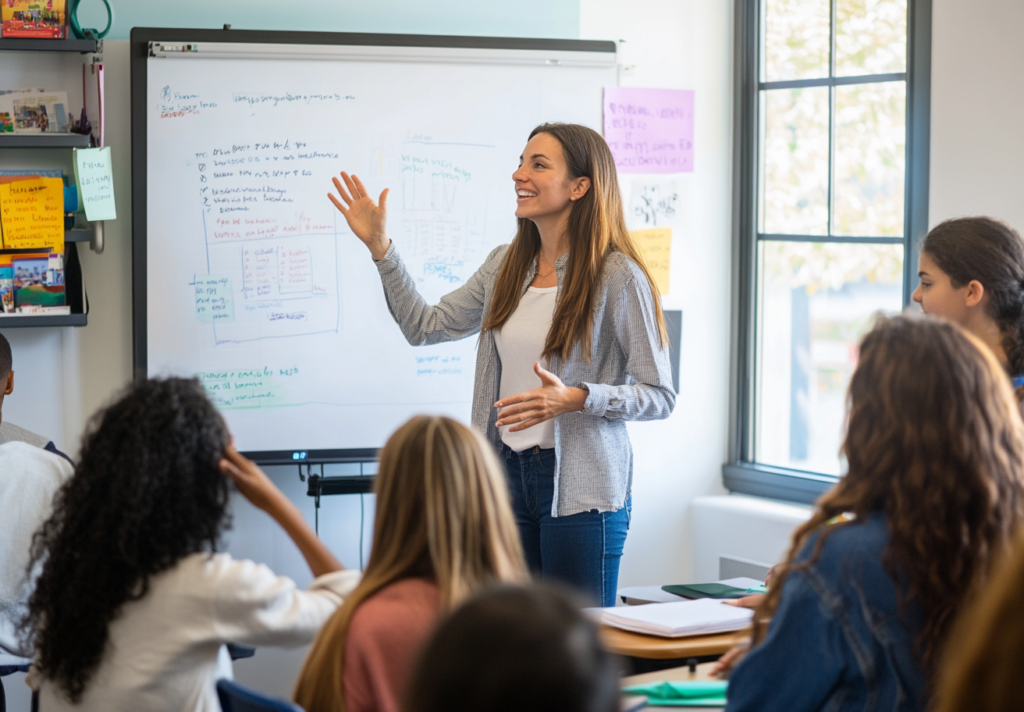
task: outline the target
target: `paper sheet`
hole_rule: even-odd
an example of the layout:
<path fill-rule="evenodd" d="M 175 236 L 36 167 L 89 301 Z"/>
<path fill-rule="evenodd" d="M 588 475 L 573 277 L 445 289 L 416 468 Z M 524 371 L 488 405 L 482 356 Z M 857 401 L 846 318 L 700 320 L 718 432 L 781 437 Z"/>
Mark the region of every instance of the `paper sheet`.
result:
<path fill-rule="evenodd" d="M 664 227 L 632 231 L 631 235 L 635 243 L 643 255 L 646 265 L 663 296 L 669 294 L 672 233 L 671 228 Z"/>
<path fill-rule="evenodd" d="M 48 248 L 57 253 L 64 253 L 63 181 L 58 178 L 34 178 L 0 184 L 0 220 L 3 230 L 3 246 L 8 249 L 23 248 Z"/>
<path fill-rule="evenodd" d="M 75 173 L 85 213 L 89 221 L 116 220 L 116 215 L 110 147 L 79 149 L 75 150 Z"/>
<path fill-rule="evenodd" d="M 669 173 L 690 172 L 694 170 L 694 91 L 627 87 L 604 87 L 604 136 L 614 156 L 619 173 Z"/>

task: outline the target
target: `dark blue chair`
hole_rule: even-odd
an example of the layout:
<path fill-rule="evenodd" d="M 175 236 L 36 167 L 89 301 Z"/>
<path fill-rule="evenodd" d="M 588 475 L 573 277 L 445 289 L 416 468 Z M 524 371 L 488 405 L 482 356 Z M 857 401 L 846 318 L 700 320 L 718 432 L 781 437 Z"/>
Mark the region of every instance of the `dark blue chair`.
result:
<path fill-rule="evenodd" d="M 216 688 L 222 711 L 227 712 L 303 712 L 302 708 L 288 701 L 267 696 L 262 693 L 247 688 L 233 681 L 223 678 L 217 681 Z"/>

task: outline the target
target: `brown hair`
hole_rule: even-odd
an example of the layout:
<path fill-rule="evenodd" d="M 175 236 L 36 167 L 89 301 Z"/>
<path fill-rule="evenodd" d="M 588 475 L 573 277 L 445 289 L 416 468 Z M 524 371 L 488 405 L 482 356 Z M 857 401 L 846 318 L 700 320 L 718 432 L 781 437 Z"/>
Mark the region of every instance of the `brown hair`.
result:
<path fill-rule="evenodd" d="M 570 179 L 589 177 L 592 186 L 582 197 L 574 202 L 568 221 L 569 252 L 565 278 L 544 347 L 543 357 L 555 355 L 567 361 L 576 345 L 589 361 L 590 357 L 594 298 L 599 289 L 605 259 L 611 252 L 620 252 L 639 266 L 646 277 L 653 295 L 662 346 L 667 342 L 659 291 L 640 253 L 627 231 L 614 160 L 605 140 L 592 129 L 576 124 L 548 123 L 536 127 L 530 134 L 530 139 L 540 133 L 550 134 L 561 144 Z M 500 329 L 517 309 L 524 284 L 541 247 L 539 230 L 531 219 L 519 218 L 517 233 L 508 250 L 495 283 L 493 300 L 483 325 L 483 329 Z"/>
<path fill-rule="evenodd" d="M 968 217 L 948 220 L 934 227 L 924 239 L 922 249 L 950 279 L 953 287 L 960 288 L 975 280 L 981 283 L 988 297 L 986 312 L 999 326 L 1010 371 L 1013 376 L 1024 375 L 1024 242 L 1019 233 L 1007 224 L 989 217 Z"/>
<path fill-rule="evenodd" d="M 1012 553 L 1002 564 L 992 580 L 971 607 L 958 619 L 942 664 L 936 697 L 935 712 L 958 712 L 964 710 L 980 712 L 1015 712 L 1020 709 L 1020 678 L 1024 660 L 1024 615 L 1021 611 L 1020 597 L 1024 586 L 1024 530 L 1018 534 L 1012 549 Z"/>
<path fill-rule="evenodd" d="M 884 567 L 895 580 L 901 581 L 900 606 L 912 600 L 920 604 L 924 621 L 914 652 L 929 678 L 954 616 L 1022 520 L 1022 469 L 1024 465 L 1024 428 L 1009 383 L 992 353 L 978 340 L 952 323 L 924 316 L 906 315 L 880 319 L 861 342 L 859 362 L 849 385 L 847 430 L 842 448 L 848 462 L 848 473 L 816 503 L 811 519 L 796 530 L 787 559 L 755 615 L 755 640 L 763 639 L 769 618 L 777 610 L 786 575 L 814 564 L 829 534 L 877 512 L 885 512 L 890 538 L 884 554 Z M 817 533 L 821 533 L 808 562 L 792 563 Z M 854 522 L 833 521 L 842 514 L 854 514 Z"/>
<path fill-rule="evenodd" d="M 443 609 L 448 609 L 490 582 L 524 582 L 528 577 L 510 503 L 505 478 L 491 447 L 477 434 L 451 418 L 436 416 L 416 416 L 399 428 L 382 448 L 375 490 L 377 499 L 372 551 L 360 584 L 320 631 L 300 672 L 293 698 L 307 712 L 344 712 L 343 668 L 346 631 L 356 609 L 371 596 L 400 579 L 429 576 L 438 584 Z"/>

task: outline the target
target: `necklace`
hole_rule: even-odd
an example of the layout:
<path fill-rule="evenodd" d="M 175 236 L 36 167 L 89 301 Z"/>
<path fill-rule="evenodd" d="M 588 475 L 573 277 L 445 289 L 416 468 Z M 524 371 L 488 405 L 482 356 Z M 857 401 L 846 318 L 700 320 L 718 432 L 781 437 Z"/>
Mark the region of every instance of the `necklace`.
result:
<path fill-rule="evenodd" d="M 540 278 L 545 278 L 551 275 L 555 270 L 554 264 L 552 265 L 551 270 L 544 274 L 541 273 L 541 265 L 544 261 L 540 255 L 538 254 L 537 276 Z"/>

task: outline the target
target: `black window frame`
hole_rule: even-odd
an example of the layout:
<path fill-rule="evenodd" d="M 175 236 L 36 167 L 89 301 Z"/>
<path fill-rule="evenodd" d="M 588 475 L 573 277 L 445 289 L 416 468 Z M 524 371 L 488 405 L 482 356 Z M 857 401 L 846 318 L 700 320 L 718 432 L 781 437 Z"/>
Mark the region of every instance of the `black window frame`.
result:
<path fill-rule="evenodd" d="M 763 89 L 864 83 L 864 76 L 764 83 L 760 81 L 762 3 L 768 0 L 735 0 L 734 142 L 733 147 L 733 226 L 731 404 L 728 462 L 723 467 L 723 484 L 729 491 L 800 503 L 812 503 L 838 480 L 833 475 L 761 464 L 755 461 L 754 442 L 758 288 L 758 242 L 765 240 L 803 241 L 869 244 L 873 243 L 902 244 L 904 248 L 903 302 L 906 307 L 916 284 L 920 243 L 928 228 L 932 0 L 908 0 L 907 55 L 907 133 L 905 173 L 905 217 L 903 238 L 820 236 L 758 235 L 759 92 Z M 834 74 L 836 0 L 831 0 L 831 35 L 830 76 Z M 901 79 L 901 75 L 873 75 L 870 81 Z M 830 204 L 829 233 L 832 228 Z"/>

